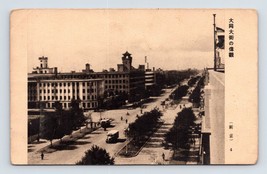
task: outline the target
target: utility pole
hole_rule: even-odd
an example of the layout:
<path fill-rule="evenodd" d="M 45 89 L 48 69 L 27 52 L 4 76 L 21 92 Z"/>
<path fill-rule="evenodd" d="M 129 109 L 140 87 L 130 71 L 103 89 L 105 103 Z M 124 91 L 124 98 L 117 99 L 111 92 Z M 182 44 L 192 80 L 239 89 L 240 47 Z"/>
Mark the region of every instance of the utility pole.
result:
<path fill-rule="evenodd" d="M 217 69 L 217 68 L 216 65 L 217 67 L 216 63 L 217 59 L 216 61 L 216 23 L 215 22 L 216 14 L 213 14 L 214 22 L 213 24 L 214 28 L 214 71 L 218 70 Z"/>

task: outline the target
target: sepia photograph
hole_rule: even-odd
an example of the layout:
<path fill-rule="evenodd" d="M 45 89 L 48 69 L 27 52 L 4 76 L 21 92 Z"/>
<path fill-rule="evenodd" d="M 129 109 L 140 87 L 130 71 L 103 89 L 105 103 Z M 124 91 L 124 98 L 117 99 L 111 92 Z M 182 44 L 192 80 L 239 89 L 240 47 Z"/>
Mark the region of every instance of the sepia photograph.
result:
<path fill-rule="evenodd" d="M 22 68 L 22 73 L 11 73 L 11 105 L 15 107 L 16 103 L 22 108 L 21 112 L 15 111 L 11 107 L 11 113 L 17 118 L 19 114 L 22 119 L 11 120 L 11 130 L 13 122 L 23 124 L 23 137 L 15 131 L 20 129 L 13 126 L 15 134 L 11 134 L 11 139 L 22 138 L 23 142 L 11 144 L 11 155 L 21 150 L 26 158 L 22 164 L 35 165 L 201 165 L 239 163 L 243 164 L 254 163 L 257 156 L 257 95 L 257 83 L 253 83 L 243 88 L 242 81 L 235 87 L 231 87 L 236 80 L 234 76 L 238 76 L 241 69 L 250 66 L 248 70 L 244 70 L 244 76 L 251 75 L 250 82 L 257 82 L 257 76 L 254 71 L 257 67 L 257 17 L 255 11 L 237 10 L 222 10 L 142 9 L 101 9 L 67 10 L 43 10 L 14 10 L 11 15 L 11 59 L 11 68 Z M 243 138 L 240 133 L 242 124 L 237 118 L 241 115 L 251 118 L 253 125 L 249 128 L 243 125 L 247 132 L 245 136 L 254 137 L 249 139 Z M 255 143 L 243 155 L 244 161 L 230 157 L 234 153 L 240 153 L 237 148 L 244 149 L 239 145 L 243 141 Z M 247 16 L 248 24 L 252 23 L 251 31 L 256 31 L 249 38 L 239 30 L 248 27 L 239 21 L 241 15 Z M 244 43 L 241 37 L 250 40 L 249 46 L 244 44 L 249 53 L 244 52 L 240 54 L 240 43 Z M 19 89 L 21 97 L 12 92 L 12 87 L 16 86 L 15 79 L 24 87 Z M 246 106 L 254 108 L 246 116 L 240 110 Z M 239 96 L 238 90 L 252 95 L 244 100 Z M 243 59 L 238 69 L 233 61 Z M 226 87 L 227 78 L 234 80 L 229 80 Z M 241 102 L 236 102 L 236 96 Z"/>

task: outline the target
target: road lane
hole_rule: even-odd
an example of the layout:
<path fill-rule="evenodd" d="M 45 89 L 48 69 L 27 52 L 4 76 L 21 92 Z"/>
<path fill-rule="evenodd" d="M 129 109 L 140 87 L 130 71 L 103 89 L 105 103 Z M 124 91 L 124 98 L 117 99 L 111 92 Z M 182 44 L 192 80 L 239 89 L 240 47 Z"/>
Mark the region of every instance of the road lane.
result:
<path fill-rule="evenodd" d="M 90 149 L 93 144 L 101 147 L 106 149 L 112 157 L 120 149 L 124 146 L 125 142 L 120 142 L 112 144 L 108 144 L 105 142 L 106 138 L 106 133 L 110 130 L 115 129 L 120 131 L 120 139 L 125 138 L 123 131 L 128 125 L 128 124 L 136 120 L 136 114 L 141 115 L 139 107 L 135 109 L 131 110 L 124 109 L 110 110 L 101 113 L 101 118 L 111 118 L 115 121 L 112 122 L 113 128 L 109 128 L 105 131 L 101 128 L 95 131 L 90 134 L 87 134 L 84 138 L 77 140 L 77 144 L 74 149 L 68 150 L 59 150 L 52 153 L 45 154 L 44 160 L 40 160 L 40 154 L 35 152 L 29 154 L 28 159 L 28 164 L 75 164 L 79 160 L 80 160 L 86 150 Z M 164 94 L 158 97 L 152 97 L 156 100 L 150 103 L 149 103 L 145 109 L 143 109 L 143 112 L 148 111 L 156 107 L 162 109 L 161 105 L 161 101 L 165 100 L 174 89 L 166 89 Z M 100 117 L 99 113 L 93 113 L 92 115 L 93 119 L 99 119 Z M 125 120 L 127 117 L 128 123 L 126 124 Z M 121 122 L 121 115 L 124 118 Z M 126 116 L 127 111 L 130 115 Z"/>

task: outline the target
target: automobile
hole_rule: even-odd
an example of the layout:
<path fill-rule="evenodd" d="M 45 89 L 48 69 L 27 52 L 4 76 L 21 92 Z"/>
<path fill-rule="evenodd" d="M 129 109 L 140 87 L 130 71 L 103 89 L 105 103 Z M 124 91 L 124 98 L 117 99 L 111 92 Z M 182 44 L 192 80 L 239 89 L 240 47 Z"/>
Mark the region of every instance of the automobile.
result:
<path fill-rule="evenodd" d="M 107 134 L 106 143 L 116 143 L 119 137 L 119 131 L 117 130 L 110 130 Z"/>
<path fill-rule="evenodd" d="M 102 127 L 106 127 L 110 126 L 111 122 L 111 120 L 109 119 L 104 119 L 100 121 L 101 128 Z"/>

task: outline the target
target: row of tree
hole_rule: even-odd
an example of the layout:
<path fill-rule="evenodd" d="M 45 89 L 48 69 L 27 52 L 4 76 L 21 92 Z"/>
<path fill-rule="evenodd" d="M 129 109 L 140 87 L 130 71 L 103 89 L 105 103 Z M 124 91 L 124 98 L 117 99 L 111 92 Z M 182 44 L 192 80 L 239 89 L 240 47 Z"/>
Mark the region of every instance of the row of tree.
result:
<path fill-rule="evenodd" d="M 199 80 L 196 87 L 195 88 L 192 92 L 189 98 L 190 100 L 194 105 L 194 106 L 199 107 L 199 106 L 201 99 L 201 90 L 204 86 L 204 78 L 206 77 L 202 76 Z"/>
<path fill-rule="evenodd" d="M 190 79 L 188 82 L 188 86 L 192 87 L 192 85 L 193 87 L 200 78 L 200 76 L 196 76 L 191 78 Z"/>
<path fill-rule="evenodd" d="M 129 129 L 127 135 L 132 138 L 133 138 L 132 141 L 135 142 L 140 143 L 140 139 L 141 140 L 147 136 L 153 129 L 157 125 L 158 121 L 162 115 L 163 114 L 159 111 L 160 110 L 155 108 L 149 112 L 146 112 L 141 116 L 136 119 L 135 122 L 129 124 Z"/>
<path fill-rule="evenodd" d="M 189 78 L 189 77 L 194 75 L 198 73 L 198 71 L 194 69 L 189 69 L 185 70 L 176 71 L 178 70 L 176 70 L 162 71 L 162 73 L 160 73 L 161 71 L 156 71 L 156 80 L 157 84 L 161 85 L 165 85 L 170 86 L 178 84 L 184 80 Z"/>
<path fill-rule="evenodd" d="M 190 136 L 190 130 L 189 132 L 190 127 L 194 125 L 194 120 L 195 122 L 196 118 L 192 110 L 192 108 L 185 108 L 180 112 L 179 112 L 175 119 L 173 126 L 167 134 L 165 134 L 165 142 L 168 144 L 172 144 L 172 146 L 174 149 L 181 148 L 187 148 Z"/>
<path fill-rule="evenodd" d="M 172 95 L 172 99 L 176 100 L 180 100 L 182 97 L 186 96 L 189 88 L 187 85 L 181 85 L 183 86 L 179 86 L 173 93 L 172 91 L 171 97 Z"/>
<path fill-rule="evenodd" d="M 62 104 L 59 102 L 55 102 L 55 107 L 56 111 L 54 113 L 46 115 L 42 118 L 41 125 L 41 138 L 44 138 L 50 141 L 52 147 L 52 143 L 53 139 L 61 139 L 66 135 L 70 135 L 74 129 L 75 130 L 76 130 L 82 126 L 85 120 L 85 118 L 83 114 L 83 110 L 79 107 L 80 103 L 80 99 L 74 100 L 76 99 L 72 99 L 71 104 L 71 109 L 69 110 L 63 110 L 62 108 Z"/>

